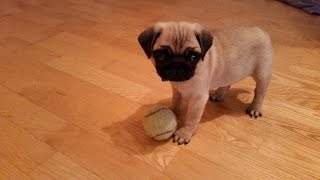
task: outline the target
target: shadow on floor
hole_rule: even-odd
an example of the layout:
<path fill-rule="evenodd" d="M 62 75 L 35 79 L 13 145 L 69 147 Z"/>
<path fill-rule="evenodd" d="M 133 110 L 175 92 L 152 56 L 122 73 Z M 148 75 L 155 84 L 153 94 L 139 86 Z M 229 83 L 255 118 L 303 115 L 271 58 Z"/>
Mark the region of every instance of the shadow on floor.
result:
<path fill-rule="evenodd" d="M 150 107 L 160 105 L 169 106 L 171 99 L 164 99 L 154 104 L 150 104 L 140 107 L 135 113 L 131 115 L 126 119 L 120 122 L 114 123 L 113 125 L 103 128 L 102 131 L 110 136 L 112 143 L 123 151 L 129 154 L 134 155 L 140 155 L 147 154 L 153 151 L 156 147 L 161 146 L 171 140 L 164 141 L 158 142 L 153 140 L 145 135 L 142 125 L 142 119 L 145 113 Z M 249 92 L 244 90 L 238 89 L 231 89 L 228 93 L 223 102 L 214 102 L 208 101 L 204 112 L 203 117 L 200 123 L 204 123 L 206 122 L 213 121 L 221 116 L 226 114 L 235 117 L 243 116 L 245 115 L 244 111 L 248 104 L 243 102 L 237 98 L 239 94 L 248 94 Z"/>

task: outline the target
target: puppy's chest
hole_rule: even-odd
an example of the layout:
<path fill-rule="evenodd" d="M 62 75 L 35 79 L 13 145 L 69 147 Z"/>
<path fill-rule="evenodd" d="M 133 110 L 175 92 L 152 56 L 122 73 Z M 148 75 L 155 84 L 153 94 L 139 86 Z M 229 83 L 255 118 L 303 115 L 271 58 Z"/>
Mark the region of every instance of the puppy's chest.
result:
<path fill-rule="evenodd" d="M 192 80 L 192 81 L 176 83 L 172 83 L 173 88 L 179 92 L 183 97 L 189 97 L 204 93 L 205 92 L 206 92 L 208 88 L 207 87 L 209 86 L 205 85 L 208 83 L 204 83 L 198 80 Z"/>

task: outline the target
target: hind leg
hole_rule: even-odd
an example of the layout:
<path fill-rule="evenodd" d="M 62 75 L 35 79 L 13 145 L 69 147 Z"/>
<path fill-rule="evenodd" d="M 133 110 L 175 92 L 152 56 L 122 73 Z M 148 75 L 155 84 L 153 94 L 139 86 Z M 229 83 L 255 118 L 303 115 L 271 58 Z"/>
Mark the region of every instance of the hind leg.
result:
<path fill-rule="evenodd" d="M 271 73 L 268 72 L 268 73 L 258 75 L 254 75 L 253 77 L 256 82 L 256 87 L 254 92 L 254 96 L 253 100 L 251 104 L 247 109 L 246 112 L 250 117 L 255 117 L 256 119 L 259 115 L 260 117 L 262 116 L 261 109 L 265 95 L 266 95 L 267 90 L 271 76 Z"/>
<path fill-rule="evenodd" d="M 230 84 L 229 86 L 221 87 L 218 88 L 214 93 L 210 93 L 209 96 L 210 100 L 214 101 L 219 102 L 223 101 L 223 99 L 226 94 L 230 88 Z"/>

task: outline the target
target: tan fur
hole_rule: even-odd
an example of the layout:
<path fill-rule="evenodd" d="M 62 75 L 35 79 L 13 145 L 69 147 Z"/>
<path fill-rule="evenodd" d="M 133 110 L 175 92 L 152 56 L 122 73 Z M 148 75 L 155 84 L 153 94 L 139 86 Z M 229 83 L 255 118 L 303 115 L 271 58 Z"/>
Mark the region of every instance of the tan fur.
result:
<path fill-rule="evenodd" d="M 256 82 L 255 96 L 251 105 L 248 109 L 248 115 L 257 117 L 260 113 L 262 104 L 271 75 L 271 69 L 273 52 L 270 38 L 268 34 L 256 27 L 236 27 L 225 29 L 217 29 L 212 32 L 213 40 L 213 44 L 206 54 L 204 60 L 199 62 L 194 76 L 190 80 L 179 82 L 171 82 L 173 94 L 172 99 L 172 108 L 182 123 L 182 127 L 176 131 L 174 140 L 180 143 L 188 143 L 196 130 L 203 113 L 207 101 L 210 97 L 214 100 L 221 101 L 225 94 L 233 83 L 238 82 L 248 76 L 252 76 Z M 171 47 L 173 53 L 182 53 L 187 47 L 194 47 L 200 51 L 200 46 L 195 36 L 195 32 L 198 32 L 205 28 L 200 25 L 195 23 L 181 22 L 163 22 L 155 24 L 155 29 L 161 30 L 161 34 L 154 44 L 153 49 L 156 49 L 163 45 Z M 209 95 L 209 90 L 219 88 L 214 94 Z M 155 63 L 153 58 L 151 62 Z"/>

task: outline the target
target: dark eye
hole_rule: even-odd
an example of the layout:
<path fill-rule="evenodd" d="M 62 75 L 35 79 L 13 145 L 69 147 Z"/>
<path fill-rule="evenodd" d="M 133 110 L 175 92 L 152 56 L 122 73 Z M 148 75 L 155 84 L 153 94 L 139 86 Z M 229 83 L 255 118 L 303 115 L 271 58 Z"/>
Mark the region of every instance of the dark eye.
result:
<path fill-rule="evenodd" d="M 166 54 L 162 53 L 158 53 L 155 57 L 156 59 L 162 61 L 166 59 Z"/>
<path fill-rule="evenodd" d="M 164 49 L 155 50 L 153 53 L 153 55 L 156 60 L 163 61 L 167 59 L 171 54 L 171 53 L 170 49 L 166 48 L 162 48 Z"/>
<path fill-rule="evenodd" d="M 196 61 L 197 60 L 197 56 L 195 55 L 191 55 L 190 58 L 191 61 Z"/>
<path fill-rule="evenodd" d="M 185 56 L 186 60 L 188 60 L 192 62 L 198 61 L 200 58 L 200 53 L 192 51 L 193 50 L 189 50 L 187 51 Z"/>

